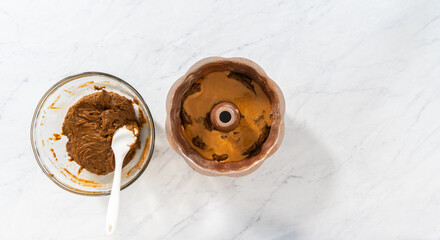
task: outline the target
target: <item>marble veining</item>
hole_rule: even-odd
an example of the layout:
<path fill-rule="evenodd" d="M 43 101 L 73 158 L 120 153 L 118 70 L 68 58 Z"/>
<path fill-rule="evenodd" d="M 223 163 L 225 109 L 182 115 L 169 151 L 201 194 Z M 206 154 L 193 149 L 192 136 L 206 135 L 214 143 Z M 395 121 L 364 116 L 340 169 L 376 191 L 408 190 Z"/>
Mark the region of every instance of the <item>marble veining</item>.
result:
<path fill-rule="evenodd" d="M 0 137 L 1 163 L 0 186 L 0 239 L 108 239 L 104 230 L 108 197 L 82 197 L 60 189 L 45 176 L 34 159 L 29 138 L 30 125 L 34 109 L 43 93 L 56 82 L 67 76 L 87 71 L 102 71 L 118 76 L 133 85 L 146 100 L 155 119 L 157 136 L 155 153 L 150 164 L 138 181 L 122 192 L 120 225 L 114 239 L 440 239 L 440 231 L 440 84 L 440 2 L 435 0 L 408 1 L 394 0 L 351 1 L 347 0 L 287 1 L 170 1 L 29 1 L 0 1 Z M 255 172 L 243 178 L 207 177 L 194 172 L 169 146 L 164 131 L 166 93 L 171 86 L 193 63 L 208 56 L 243 57 L 254 60 L 278 83 L 286 98 L 286 132 L 284 142 L 278 151 Z"/>

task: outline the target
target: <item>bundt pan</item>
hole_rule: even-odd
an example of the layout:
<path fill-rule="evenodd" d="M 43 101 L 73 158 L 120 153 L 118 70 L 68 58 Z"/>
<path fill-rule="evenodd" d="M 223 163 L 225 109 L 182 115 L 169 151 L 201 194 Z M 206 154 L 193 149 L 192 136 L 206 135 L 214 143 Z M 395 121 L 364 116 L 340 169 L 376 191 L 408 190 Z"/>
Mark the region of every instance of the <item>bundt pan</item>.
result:
<path fill-rule="evenodd" d="M 167 98 L 166 107 L 167 111 L 166 128 L 166 132 L 168 140 L 173 149 L 184 158 L 187 163 L 196 171 L 202 174 L 210 176 L 227 176 L 236 177 L 246 175 L 254 171 L 261 166 L 263 162 L 277 150 L 282 141 L 284 133 L 284 125 L 285 103 L 284 97 L 280 89 L 276 83 L 268 77 L 261 67 L 252 61 L 244 58 L 232 58 L 210 57 L 201 60 L 193 65 L 187 72 L 187 73 L 177 80 L 170 89 Z M 183 135 L 181 128 L 182 128 L 181 112 L 185 94 L 195 82 L 211 72 L 229 71 L 247 76 L 250 80 L 259 84 L 264 92 L 270 100 L 270 106 L 272 113 L 272 123 L 266 139 L 259 147 L 257 152 L 240 161 L 230 162 L 222 162 L 203 158 L 197 151 L 192 148 Z M 239 111 L 234 104 L 224 103 L 213 107 L 210 118 L 214 127 L 221 131 L 236 126 L 233 122 L 235 118 L 234 114 Z M 216 121 L 216 117 L 221 117 L 218 111 L 228 111 L 228 119 L 232 119 L 231 125 L 225 126 L 220 120 Z"/>

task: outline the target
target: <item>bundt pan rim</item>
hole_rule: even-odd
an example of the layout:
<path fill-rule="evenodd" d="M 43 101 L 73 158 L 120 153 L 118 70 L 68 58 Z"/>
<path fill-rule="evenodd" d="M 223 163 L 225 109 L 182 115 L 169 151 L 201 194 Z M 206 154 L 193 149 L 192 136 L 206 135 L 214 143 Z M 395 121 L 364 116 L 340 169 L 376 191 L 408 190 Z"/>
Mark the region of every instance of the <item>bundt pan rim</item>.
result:
<path fill-rule="evenodd" d="M 266 159 L 276 152 L 282 142 L 284 134 L 284 125 L 285 103 L 283 94 L 278 86 L 264 71 L 259 65 L 249 59 L 238 57 L 227 58 L 219 57 L 208 57 L 197 62 L 181 77 L 173 84 L 169 91 L 167 96 L 166 107 L 167 114 L 165 130 L 169 142 L 172 148 L 180 155 L 184 158 L 188 165 L 198 172 L 208 176 L 228 176 L 235 177 L 247 175 L 259 168 Z M 192 83 L 196 81 L 201 77 L 211 72 L 226 70 L 235 71 L 246 74 L 251 76 L 253 80 L 259 83 L 270 99 L 273 117 L 271 128 L 269 135 L 258 153 L 241 161 L 223 163 L 203 158 L 191 147 L 183 136 L 180 128 L 181 124 L 180 117 L 181 103 L 185 92 L 191 87 Z"/>

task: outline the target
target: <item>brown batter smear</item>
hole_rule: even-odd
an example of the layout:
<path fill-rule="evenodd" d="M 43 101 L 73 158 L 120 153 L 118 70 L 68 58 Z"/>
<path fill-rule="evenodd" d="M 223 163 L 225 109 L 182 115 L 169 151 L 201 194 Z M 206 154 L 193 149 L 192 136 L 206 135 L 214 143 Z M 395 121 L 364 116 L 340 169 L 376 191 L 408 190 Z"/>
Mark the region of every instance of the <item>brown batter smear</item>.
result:
<path fill-rule="evenodd" d="M 133 167 L 128 171 L 127 170 L 126 175 L 128 178 L 135 169 L 140 170 L 141 168 L 141 167 L 147 159 L 147 155 L 149 151 L 150 142 L 150 138 L 148 136 L 146 139 L 145 147 L 141 155 L 141 160 Z"/>
<path fill-rule="evenodd" d="M 105 88 L 105 86 L 98 86 L 94 85 L 94 90 L 100 91 L 101 90 Z"/>
<path fill-rule="evenodd" d="M 49 106 L 49 109 L 60 109 L 60 107 L 56 107 L 54 106 L 59 99 L 60 99 L 60 95 L 58 96 L 57 97 L 53 103 Z"/>
<path fill-rule="evenodd" d="M 146 125 L 147 121 L 145 115 L 144 116 L 143 112 L 139 106 L 138 108 L 139 118 L 138 123 L 141 128 L 145 123 Z"/>
<path fill-rule="evenodd" d="M 61 135 L 56 133 L 54 133 L 53 136 L 54 136 L 54 140 L 56 141 L 61 139 Z"/>
<path fill-rule="evenodd" d="M 52 153 L 55 160 L 58 161 L 58 160 L 53 148 L 50 149 L 50 150 Z"/>
<path fill-rule="evenodd" d="M 61 135 L 56 133 L 54 133 L 53 136 L 53 138 L 49 138 L 49 140 L 57 141 L 61 139 Z"/>
<path fill-rule="evenodd" d="M 100 183 L 93 181 L 79 178 L 71 173 L 65 168 L 62 169 L 65 170 L 60 172 L 66 177 L 68 176 L 64 173 L 67 173 L 69 175 L 72 181 L 77 183 L 78 184 L 83 186 L 94 187 L 100 187 L 101 185 Z"/>
<path fill-rule="evenodd" d="M 193 84 L 183 97 L 180 115 L 182 125 L 181 130 L 183 135 L 192 148 L 200 154 L 205 159 L 223 162 L 234 162 L 239 161 L 257 154 L 268 137 L 273 119 L 271 116 L 271 105 L 270 100 L 259 84 L 243 73 L 227 71 L 209 73 Z M 241 119 L 237 128 L 229 132 L 221 132 L 215 129 L 210 121 L 210 113 L 213 106 L 224 101 L 234 103 L 238 108 L 241 114 Z"/>
<path fill-rule="evenodd" d="M 70 157 L 82 167 L 88 171 L 100 175 L 104 175 L 114 171 L 114 156 L 111 148 L 111 144 L 114 132 L 119 128 L 129 124 L 134 125 L 139 128 L 140 125 L 137 120 L 134 108 L 130 100 L 115 93 L 103 90 L 83 97 L 69 109 L 65 117 L 62 129 L 62 134 L 68 137 L 68 141 L 66 145 L 67 151 Z M 136 149 L 140 148 L 139 138 L 127 154 L 124 160 L 123 166 L 133 159 Z"/>
<path fill-rule="evenodd" d="M 88 82 L 87 82 L 79 86 L 78 88 L 82 88 L 88 86 L 90 84 L 94 83 L 94 81 L 90 81 Z"/>

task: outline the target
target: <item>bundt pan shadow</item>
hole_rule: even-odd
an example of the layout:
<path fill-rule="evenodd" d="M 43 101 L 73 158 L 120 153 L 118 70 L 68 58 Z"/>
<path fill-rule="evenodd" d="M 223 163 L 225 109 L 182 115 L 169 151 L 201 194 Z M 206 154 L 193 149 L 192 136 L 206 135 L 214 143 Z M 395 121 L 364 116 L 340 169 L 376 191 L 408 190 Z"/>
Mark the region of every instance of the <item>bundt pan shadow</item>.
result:
<path fill-rule="evenodd" d="M 285 103 L 283 94 L 278 86 L 274 81 L 270 79 L 260 66 L 248 59 L 242 58 L 232 58 L 210 57 L 201 60 L 194 64 L 187 72 L 187 73 L 177 80 L 170 89 L 167 97 L 166 108 L 167 112 L 166 127 L 166 132 L 168 140 L 173 149 L 184 158 L 187 163 L 196 171 L 202 174 L 210 176 L 227 176 L 236 177 L 246 175 L 254 171 L 261 166 L 263 162 L 277 150 L 282 141 L 284 133 L 284 125 Z M 181 122 L 180 113 L 185 92 L 189 90 L 193 83 L 202 77 L 212 72 L 218 71 L 232 71 L 244 74 L 248 76 L 260 85 L 270 99 L 271 108 L 273 116 L 273 120 L 269 134 L 266 140 L 261 146 L 260 151 L 256 154 L 237 162 L 228 162 L 224 163 L 203 158 L 191 147 L 184 137 L 181 131 Z"/>

